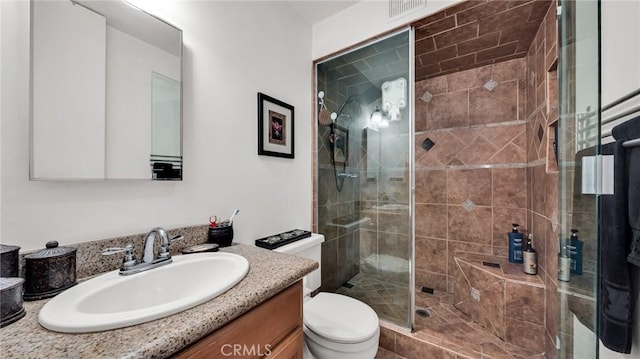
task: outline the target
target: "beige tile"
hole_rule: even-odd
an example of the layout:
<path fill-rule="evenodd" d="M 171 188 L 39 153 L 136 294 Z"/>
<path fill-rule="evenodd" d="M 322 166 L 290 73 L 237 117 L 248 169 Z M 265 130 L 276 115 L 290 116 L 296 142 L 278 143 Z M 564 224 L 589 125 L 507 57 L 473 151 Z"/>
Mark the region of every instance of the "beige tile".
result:
<path fill-rule="evenodd" d="M 447 279 L 446 275 L 440 273 L 432 272 L 416 268 L 415 273 L 416 280 L 416 284 L 421 287 L 424 286 L 437 290 L 442 291 L 447 291 Z"/>
<path fill-rule="evenodd" d="M 517 120 L 518 81 L 500 82 L 492 91 L 482 87 L 470 90 L 469 95 L 469 125 L 475 125 L 512 121 Z"/>
<path fill-rule="evenodd" d="M 468 119 L 468 94 L 466 90 L 434 95 L 428 106 L 427 121 L 427 128 L 430 130 L 467 126 L 469 122 Z"/>
<path fill-rule="evenodd" d="M 424 346 L 425 344 L 408 336 L 397 334 L 396 337 L 396 350 L 395 352 L 399 355 L 404 357 L 408 359 L 420 359 L 424 358 Z"/>
<path fill-rule="evenodd" d="M 526 208 L 526 168 L 508 168 L 506 169 L 492 169 L 493 187 L 493 206 L 509 208 Z"/>
<path fill-rule="evenodd" d="M 525 234 L 527 230 L 526 225 L 526 209 L 522 208 L 497 208 L 493 208 L 493 244 L 494 249 L 499 247 L 504 248 L 508 248 L 508 235 L 512 230 L 512 224 L 516 223 L 520 225 L 520 230 Z"/>
<path fill-rule="evenodd" d="M 394 353 L 393 352 L 383 348 L 384 347 L 380 347 L 375 357 L 375 359 L 404 359 L 403 357 Z"/>
<path fill-rule="evenodd" d="M 473 69 L 456 72 L 446 76 L 449 91 L 458 91 L 483 86 L 491 77 L 491 65 L 489 65 Z"/>
<path fill-rule="evenodd" d="M 484 207 L 476 206 L 473 210 L 469 211 L 460 206 L 456 206 L 450 205 L 448 209 L 448 238 L 452 240 L 476 243 L 477 244 L 483 244 L 490 247 L 492 240 L 492 212 L 491 207 Z"/>
<path fill-rule="evenodd" d="M 467 200 L 471 200 L 476 205 L 490 206 L 492 203 L 491 195 L 492 181 L 491 169 L 475 169 L 471 170 L 449 170 L 447 179 L 448 199 L 449 204 L 459 205 Z"/>
<path fill-rule="evenodd" d="M 418 203 L 423 203 L 442 204 L 447 203 L 447 170 L 442 170 L 416 169 L 415 178 L 416 189 L 415 192 L 415 201 Z"/>
<path fill-rule="evenodd" d="M 395 337 L 396 335 L 394 331 L 388 328 L 380 326 L 380 336 L 379 343 L 380 347 L 388 350 L 392 352 L 395 352 Z"/>
<path fill-rule="evenodd" d="M 543 326 L 522 321 L 508 320 L 506 323 L 506 341 L 512 344 L 526 349 L 536 353 L 543 353 L 545 348 L 545 330 Z M 526 332 L 526 336 L 522 334 Z"/>
<path fill-rule="evenodd" d="M 416 250 L 415 254 L 416 260 L 415 264 L 416 268 L 447 275 L 447 241 L 445 240 L 425 237 L 420 237 L 416 236 L 415 240 Z"/>
<path fill-rule="evenodd" d="M 440 238 L 447 238 L 447 205 L 416 204 L 415 233 L 416 236 Z"/>
<path fill-rule="evenodd" d="M 522 320 L 536 324 L 544 325 L 544 314 L 545 292 L 544 288 L 532 286 L 516 282 L 507 281 L 505 284 L 506 310 L 505 316 L 511 320 Z"/>

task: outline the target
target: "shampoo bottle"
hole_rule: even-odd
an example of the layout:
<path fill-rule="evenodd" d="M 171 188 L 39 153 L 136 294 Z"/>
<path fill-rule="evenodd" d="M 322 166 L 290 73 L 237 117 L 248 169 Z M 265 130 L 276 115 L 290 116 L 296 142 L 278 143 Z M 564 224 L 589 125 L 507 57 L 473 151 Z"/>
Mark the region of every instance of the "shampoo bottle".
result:
<path fill-rule="evenodd" d="M 572 229 L 571 232 L 570 246 L 568 246 L 570 255 L 570 262 L 571 260 L 570 269 L 570 274 L 582 275 L 583 251 L 583 246 L 584 242 L 578 239 L 578 229 Z"/>
<path fill-rule="evenodd" d="M 508 234 L 509 244 L 509 262 L 514 263 L 523 263 L 523 234 L 518 231 L 519 224 L 513 222 L 513 230 Z"/>
<path fill-rule="evenodd" d="M 535 275 L 537 274 L 537 255 L 536 251 L 532 248 L 532 234 L 529 234 L 528 241 L 527 239 L 527 244 L 523 252 L 523 269 L 526 274 Z"/>
<path fill-rule="evenodd" d="M 570 279 L 570 264 L 571 260 L 568 254 L 567 246 L 563 246 L 559 255 L 558 262 L 558 279 L 561 281 L 568 282 Z"/>

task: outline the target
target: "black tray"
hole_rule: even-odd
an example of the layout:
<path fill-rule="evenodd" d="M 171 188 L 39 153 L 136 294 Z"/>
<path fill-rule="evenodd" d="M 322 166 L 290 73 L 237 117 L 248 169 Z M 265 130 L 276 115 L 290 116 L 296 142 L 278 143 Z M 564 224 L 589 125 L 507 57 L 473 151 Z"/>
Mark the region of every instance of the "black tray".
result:
<path fill-rule="evenodd" d="M 255 245 L 259 247 L 272 250 L 285 245 L 311 236 L 311 232 L 298 229 L 293 230 L 289 231 L 255 240 Z"/>

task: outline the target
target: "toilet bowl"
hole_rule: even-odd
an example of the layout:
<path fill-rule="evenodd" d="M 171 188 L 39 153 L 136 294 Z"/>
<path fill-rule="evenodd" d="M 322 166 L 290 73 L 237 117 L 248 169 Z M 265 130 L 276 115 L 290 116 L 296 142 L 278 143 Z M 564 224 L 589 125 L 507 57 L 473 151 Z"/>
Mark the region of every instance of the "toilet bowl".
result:
<path fill-rule="evenodd" d="M 374 359 L 378 349 L 380 331 L 378 317 L 374 310 L 366 304 L 356 299 L 338 294 L 321 292 L 312 298 L 309 294 L 320 287 L 320 267 L 303 278 L 304 287 L 303 310 L 304 335 L 305 339 L 304 352 L 304 359 Z M 312 236 L 275 249 L 274 251 L 300 256 L 321 262 L 321 245 L 325 237 L 317 233 Z"/>
<path fill-rule="evenodd" d="M 303 304 L 303 311 L 304 333 L 306 344 L 309 350 L 305 358 L 330 358 L 359 359 L 374 358 L 378 350 L 379 338 L 379 324 L 377 315 L 368 305 L 355 299 L 342 295 L 330 293 L 320 293 Z"/>

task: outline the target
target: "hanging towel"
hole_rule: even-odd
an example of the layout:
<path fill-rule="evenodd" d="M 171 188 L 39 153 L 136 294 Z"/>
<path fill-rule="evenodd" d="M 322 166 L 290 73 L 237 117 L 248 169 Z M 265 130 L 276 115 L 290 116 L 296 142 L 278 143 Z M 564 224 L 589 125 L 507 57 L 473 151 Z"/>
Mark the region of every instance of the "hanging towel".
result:
<path fill-rule="evenodd" d="M 627 258 L 628 262 L 640 268 L 640 146 L 625 149 L 626 166 L 629 170 L 628 177 L 628 209 L 629 221 L 632 231 L 632 239 L 630 252 Z M 638 138 L 640 138 L 640 117 L 635 118 L 617 126 L 613 130 L 614 137 L 618 142 Z"/>
<path fill-rule="evenodd" d="M 614 351 L 622 353 L 630 353 L 632 343 L 633 313 L 631 278 L 631 265 L 626 261 L 631 243 L 631 229 L 628 219 L 628 199 L 627 201 L 629 172 L 626 166 L 625 150 L 620 141 L 601 146 L 603 155 L 614 155 L 614 195 L 601 195 L 600 210 L 601 225 L 600 229 L 601 245 L 600 267 L 601 271 L 600 284 L 600 297 L 599 306 L 601 319 L 600 324 L 600 338 L 605 346 Z"/>
<path fill-rule="evenodd" d="M 626 121 L 616 126 L 612 130 L 612 135 L 616 141 L 623 141 L 627 140 L 640 138 L 640 116 L 631 119 Z"/>

